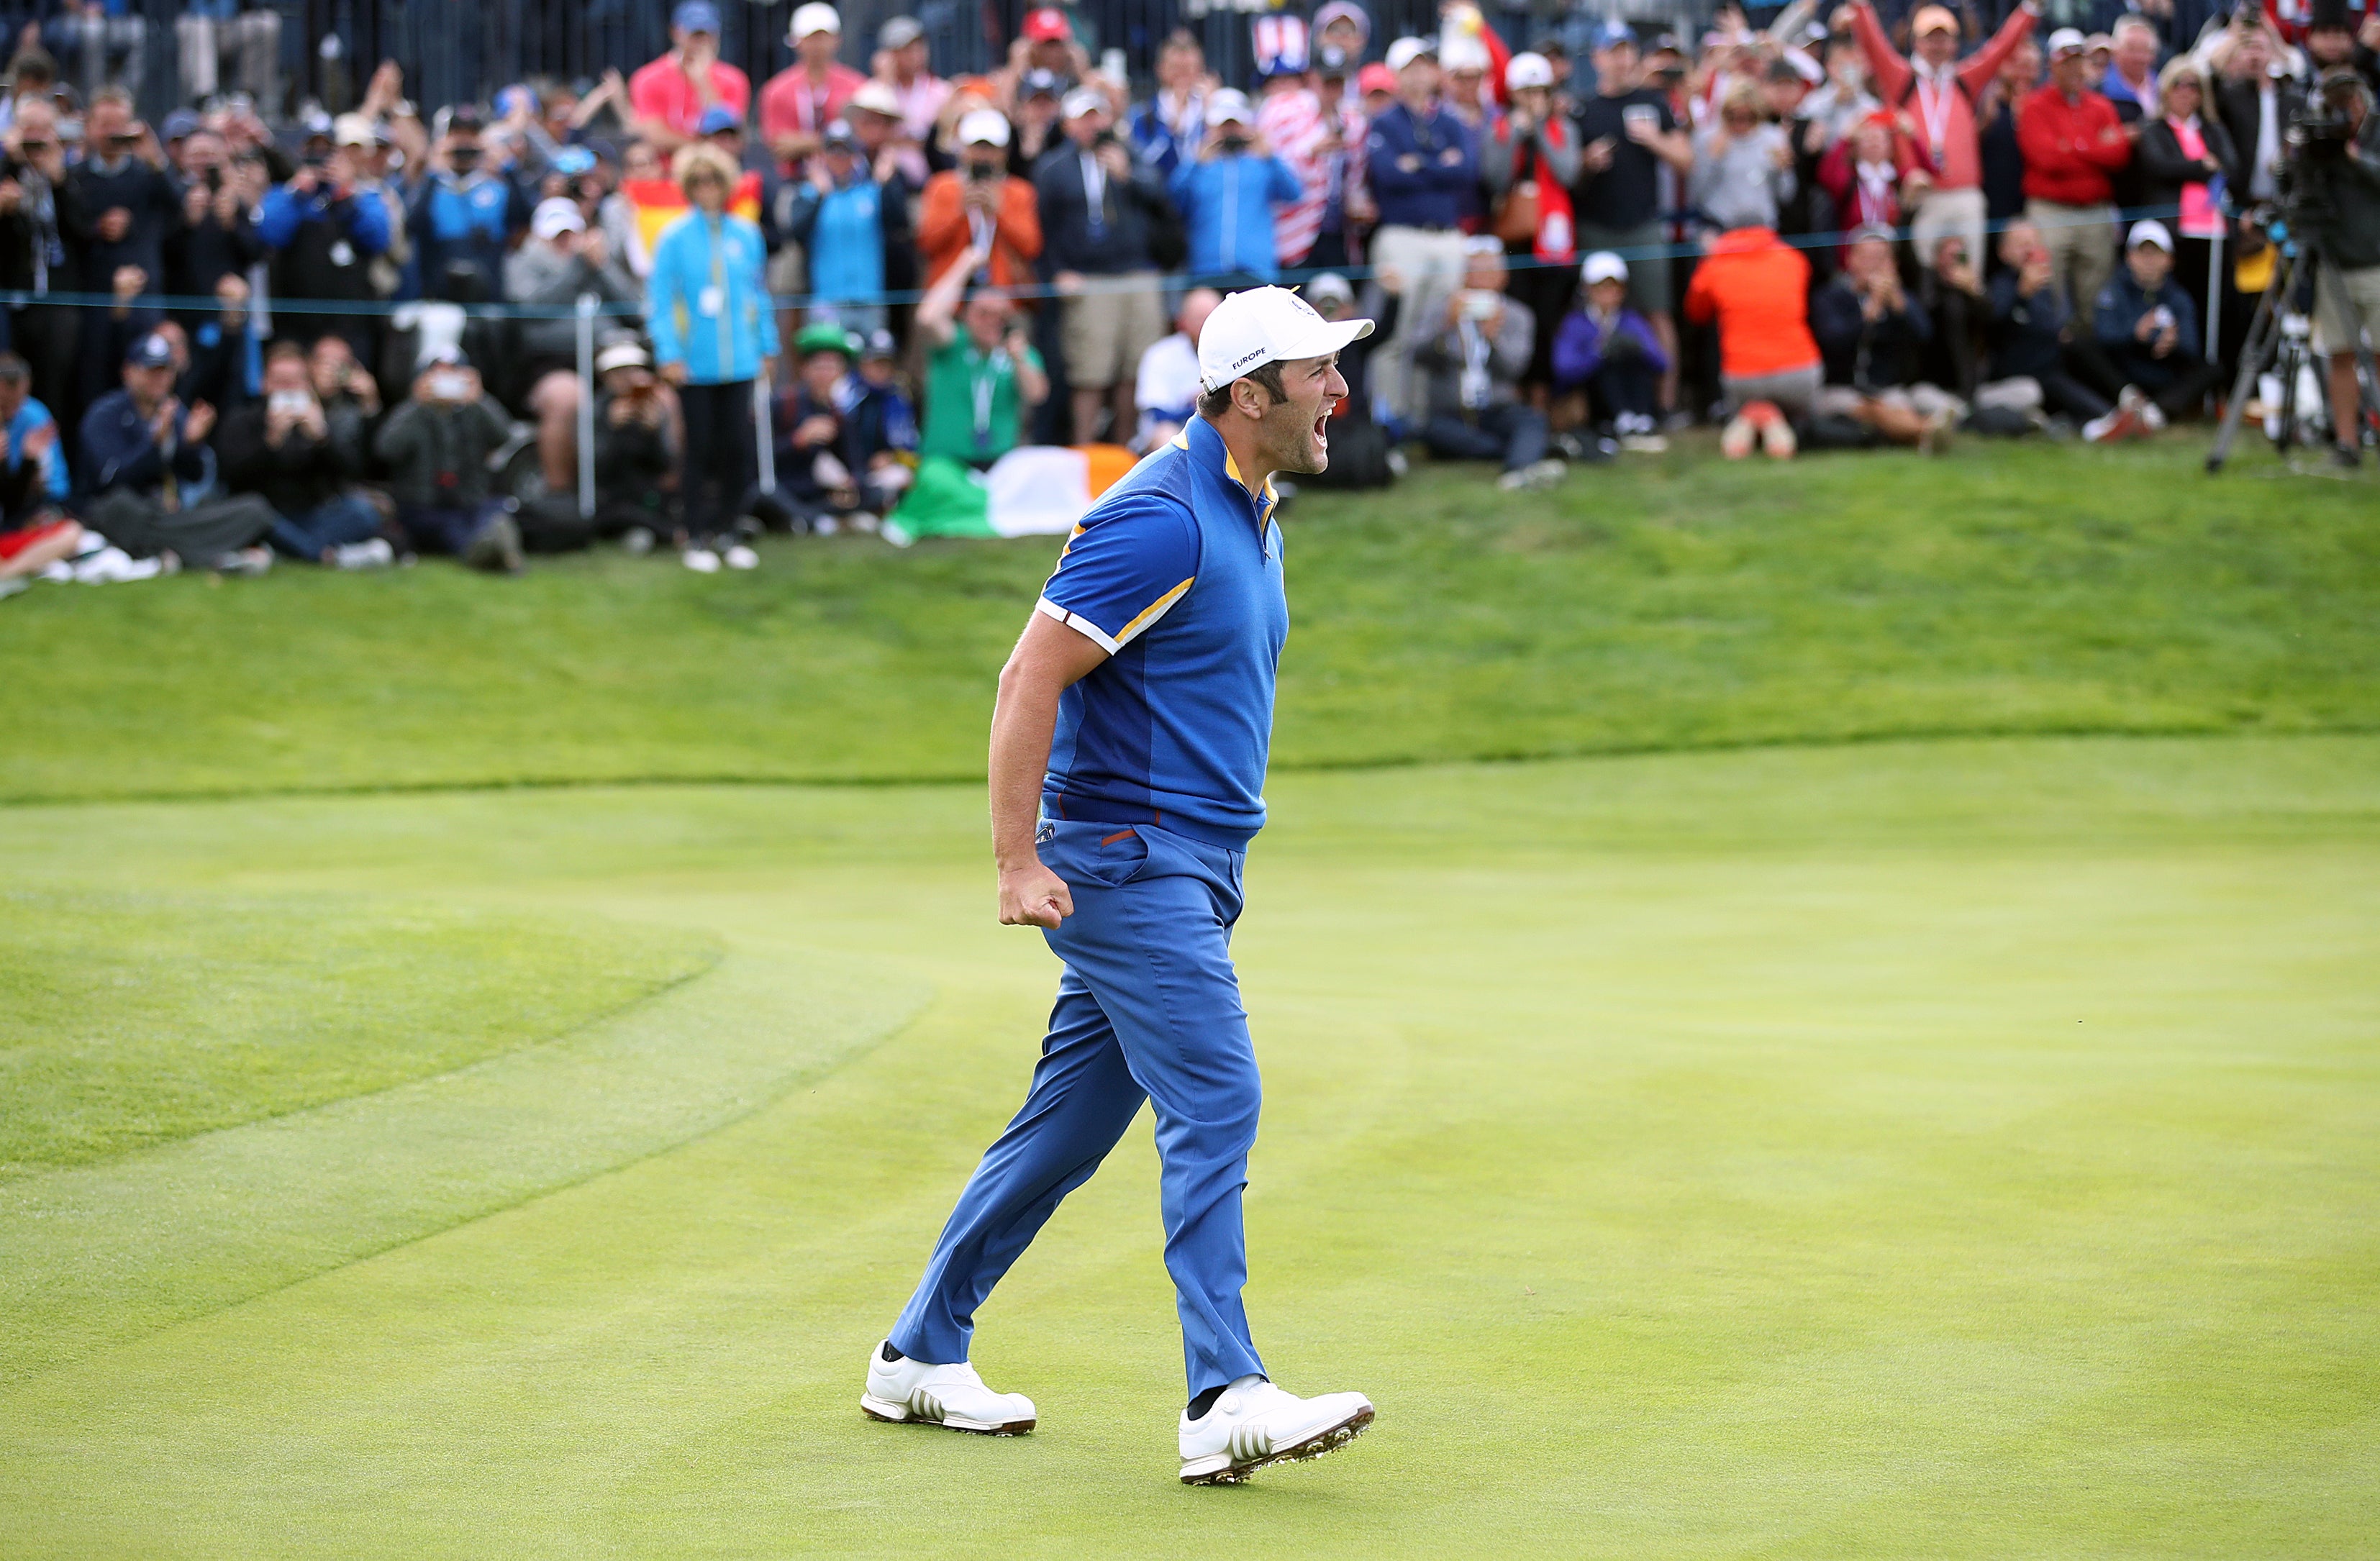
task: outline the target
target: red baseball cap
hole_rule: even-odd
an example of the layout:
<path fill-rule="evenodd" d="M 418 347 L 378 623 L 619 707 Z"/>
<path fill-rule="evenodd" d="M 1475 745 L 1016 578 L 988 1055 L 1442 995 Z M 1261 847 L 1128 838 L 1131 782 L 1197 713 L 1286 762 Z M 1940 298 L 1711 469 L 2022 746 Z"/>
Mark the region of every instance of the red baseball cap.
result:
<path fill-rule="evenodd" d="M 1064 12 L 1056 6 L 1042 6 L 1027 13 L 1023 25 L 1023 34 L 1028 40 L 1035 42 L 1065 41 L 1072 39 L 1071 25 Z"/>
<path fill-rule="evenodd" d="M 1378 91 L 1394 94 L 1398 89 L 1398 81 L 1395 74 L 1385 64 L 1375 62 L 1363 67 L 1357 77 L 1358 93 L 1366 96 Z"/>

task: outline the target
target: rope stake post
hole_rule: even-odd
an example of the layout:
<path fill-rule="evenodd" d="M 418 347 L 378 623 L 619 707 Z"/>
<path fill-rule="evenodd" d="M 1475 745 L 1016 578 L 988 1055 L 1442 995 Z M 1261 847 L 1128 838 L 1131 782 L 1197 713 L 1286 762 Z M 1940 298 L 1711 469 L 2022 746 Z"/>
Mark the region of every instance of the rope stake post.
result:
<path fill-rule="evenodd" d="M 590 293 L 581 293 L 577 301 L 577 343 L 580 395 L 577 412 L 577 450 L 578 509 L 581 520 L 592 521 L 596 508 L 594 472 L 595 406 L 594 332 L 598 297 Z"/>

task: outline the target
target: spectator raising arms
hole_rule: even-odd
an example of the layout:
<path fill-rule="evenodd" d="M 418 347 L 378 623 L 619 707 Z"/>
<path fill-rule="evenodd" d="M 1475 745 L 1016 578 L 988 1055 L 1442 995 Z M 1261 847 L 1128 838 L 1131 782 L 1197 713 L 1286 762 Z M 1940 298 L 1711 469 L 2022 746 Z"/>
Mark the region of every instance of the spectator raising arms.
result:
<path fill-rule="evenodd" d="M 818 301 L 817 315 L 863 333 L 880 327 L 886 315 L 881 299 L 887 278 L 886 220 L 891 202 L 905 203 L 906 192 L 896 173 L 890 187 L 880 184 L 849 125 L 839 119 L 829 124 L 787 205 L 784 234 L 810 255 L 810 289 Z"/>
<path fill-rule="evenodd" d="M 370 261 L 386 249 L 391 238 L 386 204 L 374 195 L 359 194 L 356 187 L 356 151 L 341 146 L 322 156 L 310 148 L 307 161 L 288 182 L 267 191 L 255 224 L 256 236 L 275 254 L 275 299 L 361 302 L 376 298 Z M 290 334 L 308 344 L 325 332 L 337 330 L 362 349 L 374 338 L 367 321 L 356 315 L 310 314 L 290 309 Z M 203 222 L 214 219 L 212 199 L 199 214 Z M 199 211 L 195 198 L 207 194 L 201 187 L 193 187 L 193 212 Z"/>
<path fill-rule="evenodd" d="M 990 260 L 981 248 L 965 249 L 938 278 L 919 304 L 914 322 L 929 354 L 919 454 L 925 458 L 942 457 L 978 467 L 988 466 L 1019 443 L 1022 416 L 1048 394 L 1046 372 L 1005 295 L 981 288 L 966 298 L 962 320 L 959 301 Z"/>
<path fill-rule="evenodd" d="M 756 474 L 754 378 L 773 383 L 780 339 L 763 283 L 764 248 L 758 226 L 724 209 L 738 172 L 718 149 L 700 143 L 682 148 L 673 162 L 675 179 L 693 210 L 671 224 L 656 240 L 646 312 L 660 372 L 677 389 L 685 429 L 684 563 L 699 573 L 756 567 L 758 555 L 739 538 L 720 551 Z"/>
<path fill-rule="evenodd" d="M 504 260 L 513 237 L 527 226 L 531 211 L 523 189 L 484 166 L 480 115 L 466 104 L 448 113 L 445 132 L 431 153 L 431 168 L 414 196 L 407 214 L 407 231 L 416 249 L 424 294 L 458 302 L 483 302 L 501 294 Z"/>

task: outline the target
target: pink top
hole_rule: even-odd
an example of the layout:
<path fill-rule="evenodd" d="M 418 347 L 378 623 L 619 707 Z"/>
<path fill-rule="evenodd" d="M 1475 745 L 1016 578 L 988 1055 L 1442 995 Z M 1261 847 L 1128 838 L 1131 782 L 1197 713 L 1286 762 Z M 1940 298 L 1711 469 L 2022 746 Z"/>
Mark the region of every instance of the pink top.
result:
<path fill-rule="evenodd" d="M 2207 182 L 2189 182 L 2181 188 L 2179 224 L 2181 236 L 2195 238 L 2210 238 L 2221 234 L 2223 224 Z M 2194 160 L 2204 160 L 2207 151 L 2199 122 L 2194 115 L 2187 120 L 2168 119 L 2167 123 L 2174 134 L 2183 156 Z"/>
<path fill-rule="evenodd" d="M 658 122 L 683 137 L 695 134 L 705 108 L 709 106 L 694 80 L 686 75 L 674 53 L 665 54 L 639 68 L 629 80 L 629 97 L 632 110 L 638 117 Z M 748 78 L 736 67 L 714 60 L 710 70 L 712 101 L 732 110 L 741 121 L 747 115 L 751 93 Z"/>

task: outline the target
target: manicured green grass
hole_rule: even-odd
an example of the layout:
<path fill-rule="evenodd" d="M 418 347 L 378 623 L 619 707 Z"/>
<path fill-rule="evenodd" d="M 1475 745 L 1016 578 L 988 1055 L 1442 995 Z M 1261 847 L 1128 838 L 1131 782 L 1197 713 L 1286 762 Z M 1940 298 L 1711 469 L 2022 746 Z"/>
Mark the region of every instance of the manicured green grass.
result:
<path fill-rule="evenodd" d="M 459 913 L 443 908 L 37 893 L 0 892 L 0 1008 L 9 1016 L 0 1040 L 0 1180 L 42 1168 L 79 1165 L 433 1075 L 567 1031 L 709 968 L 718 950 L 702 934 L 634 935 L 621 928 Z"/>
<path fill-rule="evenodd" d="M 1577 474 L 1555 495 L 1500 497 L 1476 470 L 1426 470 L 1392 493 L 1301 499 L 1289 526 L 1293 617 L 1275 756 L 1284 768 L 1949 733 L 2370 729 L 2380 724 L 2380 514 L 2371 483 L 2294 479 L 2252 460 L 2218 482 L 2197 475 L 2194 442 L 2119 451 L 1970 444 L 1939 463 L 1907 454 L 1728 466 L 1701 446 Z M 263 582 L 36 591 L 1 607 L 0 798 L 69 798 L 600 779 L 951 779 L 979 775 L 991 679 L 1056 549 L 1053 540 L 928 544 L 905 554 L 855 538 L 771 546 L 757 575 L 710 578 L 613 554 L 540 563 L 526 580 L 494 581 L 433 563 L 391 577 L 339 577 L 287 567 Z"/>
<path fill-rule="evenodd" d="M 958 1182 L 1024 1088 L 1055 968 L 1034 937 L 992 926 L 974 789 L 668 788 L 12 808 L 0 870 L 16 886 L 345 903 L 614 922 L 724 944 L 720 967 L 594 1029 L 601 1044 L 521 1047 L 465 1071 L 0 1188 L 0 1503 L 11 1555 L 1179 1555 L 1183 1554 L 1714 1555 L 2345 1555 L 2363 1549 L 2380 1516 L 2380 739 L 2247 737 L 1891 744 L 1281 777 L 1236 944 L 1269 1085 L 1250 1186 L 1251 1312 L 1269 1365 L 1293 1389 L 1363 1386 L 1381 1406 L 1378 1428 L 1344 1455 L 1233 1491 L 1184 1491 L 1172 1476 L 1179 1363 L 1145 1119 L 984 1309 L 976 1355 L 992 1380 L 1036 1395 L 1042 1428 L 1014 1443 L 874 1425 L 855 1409 L 860 1359 L 902 1301 Z M 724 1047 L 744 1071 L 662 1137 L 619 1134 L 559 1169 L 579 1108 L 624 1111 Z M 159 1239 L 247 1207 L 304 1265 L 225 1277 L 217 1246 Z M 493 1188 L 442 1210 L 417 1191 L 452 1180 Z M 68 1314 L 26 1285 L 83 1288 Z"/>

